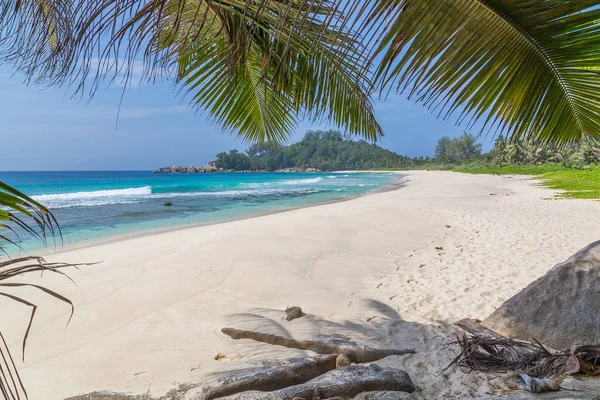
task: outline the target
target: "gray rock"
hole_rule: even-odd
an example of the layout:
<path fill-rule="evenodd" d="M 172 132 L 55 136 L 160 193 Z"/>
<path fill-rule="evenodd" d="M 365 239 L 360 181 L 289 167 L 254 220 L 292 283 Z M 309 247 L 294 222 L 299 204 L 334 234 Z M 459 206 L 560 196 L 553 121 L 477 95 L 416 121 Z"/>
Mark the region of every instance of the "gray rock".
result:
<path fill-rule="evenodd" d="M 286 316 L 286 320 L 289 321 L 299 318 L 303 317 L 305 315 L 300 307 L 294 306 L 295 307 L 290 307 L 285 310 Z"/>
<path fill-rule="evenodd" d="M 159 168 L 156 170 L 152 172 L 156 174 L 173 173 L 197 173 L 220 172 L 224 170 L 220 168 L 217 168 L 215 163 L 216 162 L 212 161 L 202 166 L 189 166 L 185 167 L 175 165 L 168 167 Z"/>
<path fill-rule="evenodd" d="M 364 392 L 378 391 L 402 391 L 411 393 L 415 390 L 415 386 L 406 372 L 390 368 L 382 368 L 375 365 L 365 366 L 354 365 L 341 369 L 331 371 L 306 383 L 271 392 L 250 391 L 223 398 L 229 400 L 292 400 L 296 398 L 307 400 L 312 400 L 316 393 L 321 399 L 338 398 L 351 398 Z"/>
<path fill-rule="evenodd" d="M 307 382 L 335 368 L 336 360 L 336 355 L 319 356 L 305 358 L 298 358 L 286 360 L 263 362 L 261 366 L 255 366 L 242 370 L 226 372 L 224 376 L 211 385 L 195 388 L 186 393 L 186 399 L 203 400 L 209 400 L 251 390 L 272 391 Z"/>
<path fill-rule="evenodd" d="M 336 359 L 336 368 L 339 369 L 344 368 L 351 365 L 352 363 L 350 359 L 344 355 L 338 355 Z"/>
<path fill-rule="evenodd" d="M 410 393 L 398 391 L 379 391 L 377 392 L 369 392 L 361 393 L 352 400 L 413 400 L 414 398 Z"/>
<path fill-rule="evenodd" d="M 586 247 L 574 255 L 565 262 L 557 265 L 545 275 L 508 300 L 484 321 L 483 325 L 505 336 L 531 341 L 532 337 L 546 345 L 558 349 L 563 349 L 578 345 L 595 345 L 600 343 L 600 240 Z"/>
<path fill-rule="evenodd" d="M 227 335 L 236 340 L 245 339 L 251 339 L 257 341 L 274 345 L 297 349 L 313 351 L 318 354 L 330 354 L 343 355 L 347 357 L 353 362 L 362 363 L 373 362 L 392 355 L 404 355 L 416 352 L 414 348 L 402 348 L 391 346 L 383 348 L 375 348 L 368 346 L 359 344 L 342 335 L 318 335 L 312 340 L 298 340 L 284 336 L 261 332 L 235 329 L 226 327 L 221 329 L 222 333 Z"/>

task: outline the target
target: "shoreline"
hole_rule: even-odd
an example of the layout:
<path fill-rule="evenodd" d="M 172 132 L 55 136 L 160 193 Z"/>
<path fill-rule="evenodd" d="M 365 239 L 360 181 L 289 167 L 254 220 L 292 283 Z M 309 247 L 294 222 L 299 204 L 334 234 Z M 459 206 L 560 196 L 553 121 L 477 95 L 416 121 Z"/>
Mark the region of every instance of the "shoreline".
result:
<path fill-rule="evenodd" d="M 368 173 L 391 173 L 399 176 L 394 178 L 398 182 L 389 183 L 371 191 L 362 194 L 303 205 L 281 209 L 277 209 L 258 214 L 241 217 L 202 223 L 195 223 L 172 227 L 147 229 L 138 231 L 107 236 L 102 238 L 89 240 L 65 246 L 60 249 L 53 252 L 45 251 L 44 257 L 52 255 L 56 255 L 81 249 L 109 244 L 132 239 L 140 238 L 172 232 L 222 224 L 243 220 L 257 218 L 306 208 L 315 207 L 347 201 L 362 197 L 399 189 L 404 185 L 404 171 L 368 171 Z M 43 252 L 43 251 L 33 250 L 22 253 L 22 256 Z M 345 171 L 334 172 L 337 173 L 349 173 Z M 361 173 L 364 171 L 360 171 L 356 173 Z"/>
<path fill-rule="evenodd" d="M 518 178 L 408 170 L 401 190 L 391 190 L 342 201 L 228 222 L 183 229 L 93 246 L 49 256 L 49 261 L 81 262 L 102 261 L 100 265 L 65 270 L 76 285 L 62 277 L 49 274 L 28 277 L 30 284 L 43 285 L 73 301 L 76 311 L 68 327 L 69 307 L 38 292 L 18 288 L 13 292 L 40 306 L 27 342 L 26 365 L 20 361 L 22 336 L 30 315 L 22 306 L 0 298 L 3 313 L 0 329 L 5 335 L 31 399 L 62 399 L 97 391 L 107 391 L 159 398 L 171 390 L 186 390 L 209 383 L 226 371 L 251 368 L 264 360 L 279 360 L 309 356 L 313 353 L 230 338 L 220 332 L 223 326 L 307 339 L 323 334 L 340 334 L 373 348 L 390 345 L 417 349 L 415 354 L 388 357 L 375 363 L 405 370 L 422 390 L 412 395 L 418 400 L 482 397 L 505 394 L 512 386 L 501 377 L 491 380 L 484 374 L 465 374 L 456 369 L 439 374 L 456 355 L 451 344 L 458 332 L 452 323 L 464 318 L 484 319 L 506 300 L 599 236 L 600 202 L 562 199 L 547 201 L 556 191 L 538 186 L 535 181 Z M 299 305 L 307 315 L 290 323 L 284 319 L 285 308 Z"/>

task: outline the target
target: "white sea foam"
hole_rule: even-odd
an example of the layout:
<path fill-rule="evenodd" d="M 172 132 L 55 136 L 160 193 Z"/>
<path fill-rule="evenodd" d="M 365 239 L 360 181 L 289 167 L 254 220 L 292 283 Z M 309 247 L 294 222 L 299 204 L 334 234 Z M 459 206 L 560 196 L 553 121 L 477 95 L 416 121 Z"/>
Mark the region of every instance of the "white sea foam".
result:
<path fill-rule="evenodd" d="M 139 188 L 118 189 L 112 190 L 106 190 L 83 192 L 52 194 L 47 194 L 32 196 L 37 201 L 71 200 L 87 199 L 95 198 L 116 197 L 142 195 L 152 194 L 150 185 Z"/>
<path fill-rule="evenodd" d="M 238 184 L 243 187 L 250 187 L 254 188 L 263 187 L 274 187 L 284 185 L 288 186 L 291 185 L 308 185 L 321 182 L 324 179 L 321 177 L 314 178 L 294 180 L 274 181 L 270 182 L 252 183 L 247 183 L 241 182 L 243 183 Z"/>
<path fill-rule="evenodd" d="M 215 191 L 193 192 L 184 192 L 162 193 L 153 194 L 150 198 L 166 198 L 189 197 L 229 197 L 252 196 L 274 195 L 281 194 L 305 193 L 307 189 L 299 189 L 269 188 L 264 188 L 262 189 L 247 189 L 233 190 Z"/>
<path fill-rule="evenodd" d="M 158 199 L 191 198 L 214 197 L 232 198 L 250 196 L 256 196 L 281 195 L 299 193 L 315 193 L 319 191 L 312 188 L 310 192 L 302 188 L 268 188 L 213 191 L 181 192 L 153 193 L 150 186 L 145 187 L 111 190 L 107 190 L 84 192 L 48 194 L 33 196 L 34 199 L 44 204 L 51 209 L 75 207 L 86 207 L 121 204 L 131 204 Z"/>
<path fill-rule="evenodd" d="M 322 180 L 321 176 L 316 178 L 305 179 L 295 180 L 288 180 L 281 182 L 282 184 L 289 185 L 301 185 L 317 183 L 322 181 Z"/>
<path fill-rule="evenodd" d="M 49 194 L 45 194 L 33 196 L 33 199 L 51 208 L 61 208 L 79 206 L 92 206 L 108 204 L 121 204 L 134 203 L 142 197 L 151 195 L 152 191 L 150 186 L 144 186 L 146 187 L 109 190 L 90 191 L 69 193 Z"/>

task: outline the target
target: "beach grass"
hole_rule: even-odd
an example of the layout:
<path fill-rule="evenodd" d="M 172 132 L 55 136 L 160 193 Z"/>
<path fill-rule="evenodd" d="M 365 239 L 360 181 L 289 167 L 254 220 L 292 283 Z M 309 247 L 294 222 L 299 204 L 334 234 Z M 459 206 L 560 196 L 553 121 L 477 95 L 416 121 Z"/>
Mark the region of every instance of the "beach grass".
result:
<path fill-rule="evenodd" d="M 455 165 L 438 163 L 430 163 L 420 166 L 417 170 L 444 170 L 472 174 L 482 174 L 519 175 L 530 176 L 539 181 L 543 186 L 561 191 L 559 197 L 563 198 L 582 199 L 600 199 L 600 165 L 591 165 L 580 168 L 576 168 L 566 167 L 561 164 L 523 165 L 506 165 L 502 166 L 486 164 L 480 161 L 469 164 L 459 166 Z M 396 169 L 385 169 L 390 171 Z"/>
<path fill-rule="evenodd" d="M 544 165 L 528 165 L 486 166 L 476 165 L 457 168 L 453 171 L 474 174 L 489 174 L 498 173 L 502 175 L 529 175 L 540 181 L 542 185 L 554 189 L 561 191 L 560 197 L 568 198 L 589 199 L 600 199 L 600 166 L 590 166 L 583 169 L 566 168 L 559 164 L 548 164 Z"/>

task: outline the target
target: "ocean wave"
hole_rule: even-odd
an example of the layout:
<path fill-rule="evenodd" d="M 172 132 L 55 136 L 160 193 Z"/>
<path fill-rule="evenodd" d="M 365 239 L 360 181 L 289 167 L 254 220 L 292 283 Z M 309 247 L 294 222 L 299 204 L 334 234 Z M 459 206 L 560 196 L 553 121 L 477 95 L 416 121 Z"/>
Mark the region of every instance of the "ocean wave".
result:
<path fill-rule="evenodd" d="M 140 196 L 146 196 L 151 195 L 152 191 L 150 186 L 143 186 L 145 187 L 121 189 L 92 191 L 86 191 L 69 193 L 49 194 L 45 194 L 32 196 L 33 199 L 51 208 L 60 208 L 80 206 L 92 206 L 119 203 L 135 203 Z"/>
<path fill-rule="evenodd" d="M 322 181 L 322 177 L 318 177 L 316 178 L 305 179 L 295 180 L 287 180 L 282 182 L 282 184 L 289 185 L 301 185 L 317 183 Z"/>
<path fill-rule="evenodd" d="M 270 188 L 265 188 L 261 189 L 250 189 L 228 190 L 219 191 L 189 192 L 179 192 L 154 194 L 150 197 L 155 198 L 172 198 L 195 197 L 230 197 L 251 196 L 280 195 L 300 193 L 307 193 L 307 190 L 299 188 L 298 189 Z M 315 189 L 309 189 L 317 192 L 319 191 Z"/>
<path fill-rule="evenodd" d="M 321 177 L 317 177 L 316 178 L 302 179 L 294 180 L 274 181 L 270 182 L 250 183 L 241 182 L 238 186 L 255 188 L 264 187 L 270 187 L 282 185 L 288 186 L 291 185 L 308 185 L 318 183 L 324 179 Z"/>
<path fill-rule="evenodd" d="M 108 205 L 127 204 L 132 204 L 161 199 L 192 198 L 208 198 L 212 197 L 225 198 L 233 198 L 254 197 L 278 195 L 307 194 L 320 192 L 313 188 L 309 189 L 301 188 L 268 188 L 213 191 L 152 193 L 152 188 L 148 186 L 140 188 L 136 188 L 68 193 L 48 194 L 33 196 L 35 200 L 40 202 L 52 209 L 76 207 L 88 207 Z"/>
<path fill-rule="evenodd" d="M 139 188 L 130 188 L 124 189 L 106 190 L 82 192 L 52 194 L 35 195 L 31 197 L 38 201 L 68 200 L 71 199 L 96 198 L 130 196 L 151 194 L 152 193 L 150 185 Z"/>

